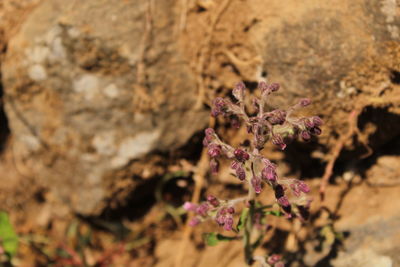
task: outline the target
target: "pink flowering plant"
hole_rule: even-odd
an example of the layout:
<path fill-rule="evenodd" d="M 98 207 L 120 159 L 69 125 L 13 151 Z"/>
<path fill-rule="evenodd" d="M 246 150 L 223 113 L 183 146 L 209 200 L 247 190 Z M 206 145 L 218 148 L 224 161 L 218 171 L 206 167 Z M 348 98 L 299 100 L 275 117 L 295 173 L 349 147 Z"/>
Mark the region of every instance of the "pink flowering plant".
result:
<path fill-rule="evenodd" d="M 269 140 L 280 149 L 284 150 L 289 142 L 299 136 L 305 141 L 309 141 L 313 135 L 321 135 L 322 120 L 318 116 L 308 117 L 294 117 L 293 112 L 298 109 L 309 105 L 311 101 L 306 98 L 301 100 L 287 110 L 278 109 L 268 110 L 266 104 L 271 94 L 279 90 L 279 84 L 260 82 L 258 88 L 261 93 L 261 97 L 252 99 L 255 110 L 254 114 L 248 114 L 244 102 L 246 91 L 245 85 L 241 82 L 236 85 L 232 92 L 235 101 L 218 97 L 213 101 L 212 116 L 216 117 L 220 115 L 230 119 L 234 127 L 239 128 L 242 121 L 252 137 L 249 145 L 235 148 L 224 142 L 211 127 L 206 129 L 203 144 L 207 147 L 210 158 L 210 168 L 212 173 L 217 174 L 219 167 L 219 159 L 223 157 L 230 159 L 232 174 L 243 183 L 247 183 L 248 192 L 247 196 L 229 200 L 220 199 L 210 194 L 205 201 L 199 204 L 186 202 L 183 209 L 196 213 L 189 225 L 195 226 L 207 220 L 213 220 L 225 230 L 234 232 L 236 236 L 225 236 L 220 234 L 210 233 L 204 235 L 207 243 L 212 246 L 221 241 L 242 239 L 244 244 L 244 251 L 246 263 L 250 265 L 257 260 L 264 267 L 270 266 L 277 267 L 285 266 L 279 255 L 261 256 L 255 256 L 254 251 L 262 242 L 266 232 L 270 228 L 267 222 L 267 216 L 285 216 L 289 218 L 298 218 L 305 221 L 309 214 L 310 199 L 307 195 L 310 190 L 306 183 L 298 179 L 277 177 L 276 165 L 260 153 Z M 263 187 L 270 187 L 274 193 L 276 202 L 266 205 L 257 200 L 257 196 L 262 193 Z M 240 216 L 235 220 L 236 211 L 240 203 L 244 203 Z"/>

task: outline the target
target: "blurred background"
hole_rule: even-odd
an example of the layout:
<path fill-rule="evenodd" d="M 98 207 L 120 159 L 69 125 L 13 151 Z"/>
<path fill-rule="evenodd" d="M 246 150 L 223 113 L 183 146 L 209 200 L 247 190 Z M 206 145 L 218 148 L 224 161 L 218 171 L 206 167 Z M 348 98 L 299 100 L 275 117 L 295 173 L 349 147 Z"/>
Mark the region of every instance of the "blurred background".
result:
<path fill-rule="evenodd" d="M 205 247 L 201 233 L 216 227 L 210 223 L 189 229 L 181 206 L 186 201 L 199 201 L 211 193 L 223 198 L 243 195 L 247 190 L 229 174 L 229 166 L 223 163 L 219 176 L 209 175 L 207 156 L 202 147 L 203 130 L 211 125 L 229 143 L 239 145 L 246 137 L 245 129 L 235 130 L 223 119 L 209 120 L 210 102 L 217 96 L 227 96 L 235 83 L 243 80 L 253 95 L 257 95 L 257 82 L 263 80 L 281 83 L 281 88 L 270 103 L 271 108 L 287 108 L 303 97 L 310 97 L 314 103 L 303 111 L 303 115 L 318 115 L 325 121 L 322 135 L 308 143 L 294 141 L 283 153 L 272 146 L 265 148 L 265 155 L 279 165 L 278 175 L 303 179 L 311 186 L 313 198 L 311 221 L 304 223 L 277 218 L 258 252 L 282 254 L 288 266 L 395 266 L 400 263 L 400 155 L 400 3 L 396 0 L 285 0 L 0 0 L 0 266 L 243 266 L 242 244 L 238 242 L 221 243 L 214 247 Z M 270 201 L 272 192 L 265 191 L 262 199 Z M 322 186 L 326 196 L 321 200 L 319 193 Z"/>

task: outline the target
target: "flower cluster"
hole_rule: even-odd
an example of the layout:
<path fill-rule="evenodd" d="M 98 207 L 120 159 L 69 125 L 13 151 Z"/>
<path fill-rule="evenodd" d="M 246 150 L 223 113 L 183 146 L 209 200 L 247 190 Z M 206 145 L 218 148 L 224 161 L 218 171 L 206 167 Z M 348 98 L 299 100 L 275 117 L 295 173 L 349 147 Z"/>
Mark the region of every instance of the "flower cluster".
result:
<path fill-rule="evenodd" d="M 300 135 L 304 141 L 310 140 L 312 135 L 320 135 L 321 131 L 320 127 L 323 123 L 321 119 L 317 116 L 301 118 L 297 118 L 292 116 L 293 111 L 311 104 L 311 102 L 308 98 L 302 99 L 296 104 L 287 110 L 276 109 L 271 111 L 265 111 L 265 105 L 270 94 L 279 90 L 280 86 L 276 82 L 268 85 L 264 82 L 260 82 L 258 86 L 261 92 L 261 97 L 253 99 L 253 104 L 258 114 L 251 117 L 247 115 L 244 104 L 245 86 L 243 83 L 238 83 L 233 90 L 233 95 L 238 102 L 234 103 L 230 100 L 219 97 L 214 100 L 211 115 L 216 116 L 221 115 L 235 119 L 239 118 L 243 120 L 247 127 L 248 132 L 254 135 L 254 144 L 257 149 L 261 150 L 269 139 L 282 150 L 286 148 L 287 143 Z"/>
<path fill-rule="evenodd" d="M 255 111 L 254 115 L 248 113 L 244 103 L 246 92 L 244 83 L 238 83 L 232 91 L 235 101 L 219 97 L 214 100 L 211 114 L 216 117 L 220 115 L 230 119 L 234 127 L 240 127 L 240 120 L 244 123 L 248 133 L 253 136 L 249 146 L 234 147 L 222 141 L 213 128 L 206 129 L 203 144 L 208 150 L 208 154 L 210 158 L 210 169 L 213 174 L 217 173 L 219 169 L 219 160 L 223 157 L 232 161 L 230 167 L 234 176 L 241 181 L 248 184 L 248 197 L 232 200 L 220 200 L 213 196 L 209 196 L 205 202 L 198 204 L 186 202 L 184 206 L 185 210 L 195 212 L 196 216 L 190 221 L 190 225 L 194 226 L 208 219 L 212 219 L 226 230 L 232 230 L 234 222 L 235 204 L 247 200 L 248 214 L 250 219 L 244 221 L 251 222 L 246 224 L 248 236 L 253 226 L 258 229 L 262 228 L 262 217 L 272 213 L 265 212 L 255 200 L 257 195 L 263 191 L 263 187 L 268 187 L 273 190 L 277 204 L 288 218 L 297 217 L 303 220 L 307 218 L 309 214 L 308 210 L 311 202 L 307 195 L 310 191 L 309 187 L 303 181 L 296 179 L 282 178 L 277 175 L 277 166 L 264 156 L 260 152 L 269 141 L 283 151 L 289 142 L 298 137 L 308 142 L 312 136 L 320 135 L 323 122 L 318 116 L 306 117 L 297 117 L 293 115 L 294 111 L 310 105 L 311 101 L 307 98 L 302 99 L 286 110 L 280 109 L 268 110 L 265 105 L 271 94 L 279 90 L 280 86 L 276 83 L 267 84 L 261 81 L 258 86 L 261 96 L 252 100 Z M 283 266 L 282 262 L 278 256 L 271 256 L 268 260 L 269 266 Z M 249 264 L 252 260 L 249 252 L 246 257 Z M 249 244 L 245 243 L 245 247 L 249 248 Z"/>
<path fill-rule="evenodd" d="M 214 195 L 209 195 L 206 201 L 198 205 L 188 202 L 185 203 L 183 207 L 187 211 L 192 211 L 196 213 L 196 215 L 189 223 L 189 225 L 194 226 L 205 220 L 209 219 L 213 219 L 218 225 L 223 226 L 224 229 L 228 231 L 232 230 L 234 222 L 233 217 L 235 210 L 234 205 L 240 201 L 234 200 L 229 201 L 217 199 Z"/>

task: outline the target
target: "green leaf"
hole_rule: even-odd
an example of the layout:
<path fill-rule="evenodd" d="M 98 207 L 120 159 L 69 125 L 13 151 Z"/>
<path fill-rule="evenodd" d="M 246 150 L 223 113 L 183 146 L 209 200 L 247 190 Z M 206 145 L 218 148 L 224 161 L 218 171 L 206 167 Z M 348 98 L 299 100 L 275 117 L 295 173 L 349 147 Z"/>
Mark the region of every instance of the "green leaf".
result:
<path fill-rule="evenodd" d="M 267 211 L 263 213 L 266 215 L 271 215 L 275 216 L 280 217 L 284 215 L 281 211 L 277 210 L 279 211 Z"/>
<path fill-rule="evenodd" d="M 214 246 L 218 244 L 218 243 L 222 241 L 223 242 L 235 240 L 238 238 L 236 237 L 225 236 L 221 234 L 217 234 L 213 232 L 209 233 L 204 233 L 203 236 L 204 241 L 205 239 L 206 244 L 210 246 Z"/>
<path fill-rule="evenodd" d="M 249 211 L 249 209 L 248 208 L 244 208 L 242 212 L 236 228 L 237 228 L 238 232 L 239 231 L 244 227 Z"/>
<path fill-rule="evenodd" d="M 217 237 L 217 234 L 215 233 L 204 233 L 203 236 L 203 238 L 208 246 L 213 246 L 217 245 L 219 241 Z"/>
<path fill-rule="evenodd" d="M 235 237 L 225 236 L 220 234 L 216 234 L 218 235 L 216 236 L 219 242 L 220 241 L 230 241 L 235 240 L 238 238 L 234 236 Z"/>
<path fill-rule="evenodd" d="M 14 229 L 12 225 L 9 220 L 8 214 L 4 212 L 0 212 L 0 244 L 3 248 L 6 253 L 7 254 L 11 257 L 15 255 L 17 251 L 18 245 L 18 237 L 14 230 Z"/>

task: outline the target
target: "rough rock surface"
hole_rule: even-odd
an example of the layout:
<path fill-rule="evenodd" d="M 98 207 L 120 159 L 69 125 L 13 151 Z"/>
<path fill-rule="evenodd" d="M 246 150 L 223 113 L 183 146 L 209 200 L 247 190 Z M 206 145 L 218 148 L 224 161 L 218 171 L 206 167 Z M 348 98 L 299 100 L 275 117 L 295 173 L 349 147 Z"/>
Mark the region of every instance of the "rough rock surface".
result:
<path fill-rule="evenodd" d="M 6 110 L 12 134 L 17 158 L 28 162 L 35 174 L 60 198 L 70 204 L 74 211 L 85 214 L 94 214 L 98 212 L 107 190 L 104 176 L 111 177 L 113 173 L 127 166 L 133 160 L 139 159 L 154 150 L 163 151 L 176 148 L 184 144 L 195 132 L 206 126 L 208 113 L 193 109 L 196 93 L 193 77 L 182 58 L 171 34 L 174 15 L 174 1 L 163 1 L 150 8 L 145 1 L 76 1 L 50 0 L 42 2 L 29 16 L 16 36 L 9 42 L 7 55 L 2 67 L 3 81 L 6 97 Z"/>

